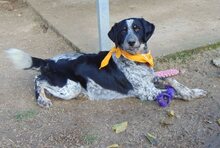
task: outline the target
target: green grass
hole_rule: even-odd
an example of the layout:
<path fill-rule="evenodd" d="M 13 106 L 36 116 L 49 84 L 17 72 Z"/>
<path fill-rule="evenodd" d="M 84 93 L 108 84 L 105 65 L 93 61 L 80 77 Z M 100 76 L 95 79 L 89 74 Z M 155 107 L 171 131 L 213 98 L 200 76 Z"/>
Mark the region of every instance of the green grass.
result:
<path fill-rule="evenodd" d="M 190 58 L 194 55 L 205 51 L 216 49 L 219 47 L 220 47 L 220 42 L 218 42 L 216 43 L 207 45 L 192 49 L 188 50 L 186 50 L 182 51 L 167 55 L 162 57 L 156 58 L 157 61 L 162 62 L 174 61 L 179 60 L 184 63 Z"/>
<path fill-rule="evenodd" d="M 93 134 L 88 134 L 84 136 L 83 135 L 83 139 L 84 143 L 90 145 L 88 144 L 93 144 L 98 138 L 98 136 Z"/>
<path fill-rule="evenodd" d="M 33 110 L 27 110 L 25 111 L 20 111 L 16 113 L 15 117 L 17 121 L 27 120 L 33 118 L 36 114 L 37 116 L 37 111 Z"/>

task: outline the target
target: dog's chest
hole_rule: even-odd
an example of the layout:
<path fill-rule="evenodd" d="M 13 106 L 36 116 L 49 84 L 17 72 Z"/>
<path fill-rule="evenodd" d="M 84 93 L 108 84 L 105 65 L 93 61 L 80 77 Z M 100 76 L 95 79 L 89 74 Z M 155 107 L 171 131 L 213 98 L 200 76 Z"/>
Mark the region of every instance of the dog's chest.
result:
<path fill-rule="evenodd" d="M 153 69 L 144 64 L 139 64 L 132 61 L 126 59 L 122 57 L 118 59 L 114 56 L 113 59 L 114 61 L 117 65 L 120 70 L 124 73 L 126 77 L 134 87 L 136 87 L 141 86 L 146 84 L 146 85 L 150 82 L 151 82 L 154 77 L 154 74 Z"/>

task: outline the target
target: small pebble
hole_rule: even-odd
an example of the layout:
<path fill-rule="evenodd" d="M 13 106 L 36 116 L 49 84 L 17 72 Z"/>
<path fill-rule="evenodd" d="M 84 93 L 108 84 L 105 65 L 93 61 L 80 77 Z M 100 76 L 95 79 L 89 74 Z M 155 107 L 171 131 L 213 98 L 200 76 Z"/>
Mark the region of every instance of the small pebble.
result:
<path fill-rule="evenodd" d="M 220 67 L 220 57 L 217 58 L 212 60 L 213 64 L 218 67 Z"/>

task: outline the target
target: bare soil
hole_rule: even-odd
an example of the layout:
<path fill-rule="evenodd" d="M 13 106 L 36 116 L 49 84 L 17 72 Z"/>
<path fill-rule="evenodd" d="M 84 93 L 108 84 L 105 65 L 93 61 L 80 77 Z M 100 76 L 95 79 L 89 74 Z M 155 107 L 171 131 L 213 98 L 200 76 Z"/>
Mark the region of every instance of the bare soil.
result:
<path fill-rule="evenodd" d="M 34 97 L 34 86 L 33 79 L 37 72 L 31 71 L 22 71 L 14 69 L 11 64 L 5 57 L 3 50 L 12 47 L 23 49 L 33 55 L 38 57 L 47 58 L 61 53 L 73 51 L 62 38 L 58 36 L 40 20 L 26 4 L 15 1 L 0 1 L 0 61 L 0 79 L 1 83 L 0 88 L 0 134 L 0 147 L 106 147 L 112 144 L 116 143 L 123 147 L 220 147 L 220 126 L 216 123 L 220 116 L 220 69 L 214 66 L 211 62 L 212 59 L 220 56 L 220 49 L 211 50 L 192 55 L 183 59 L 171 60 L 163 62 L 156 62 L 157 68 L 161 70 L 171 68 L 176 68 L 181 70 L 181 74 L 175 77 L 181 82 L 190 87 L 198 87 L 207 90 L 209 93 L 207 97 L 187 102 L 186 101 L 174 100 L 169 107 L 163 108 L 159 107 L 156 102 L 144 102 L 134 98 L 109 101 L 90 101 L 84 98 L 80 98 L 68 101 L 62 101 L 58 99 L 52 99 L 53 103 L 53 107 L 49 109 L 40 108 L 36 103 Z M 128 121 L 128 126 L 125 132 L 117 134 L 112 131 L 111 126 L 124 121 Z M 158 142 L 157 146 L 151 145 L 145 136 L 147 132 L 155 136 Z M 174 110 L 176 116 L 168 118 L 167 111 Z"/>

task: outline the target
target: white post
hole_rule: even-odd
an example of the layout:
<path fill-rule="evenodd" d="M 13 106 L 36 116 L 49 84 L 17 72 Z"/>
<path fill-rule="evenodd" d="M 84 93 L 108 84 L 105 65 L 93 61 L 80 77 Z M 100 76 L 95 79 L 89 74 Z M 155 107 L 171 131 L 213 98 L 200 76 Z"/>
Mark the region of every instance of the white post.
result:
<path fill-rule="evenodd" d="M 107 34 L 109 30 L 109 0 L 96 0 L 96 6 L 98 19 L 99 35 L 99 47 L 101 51 L 110 50 L 111 46 L 110 41 Z"/>

